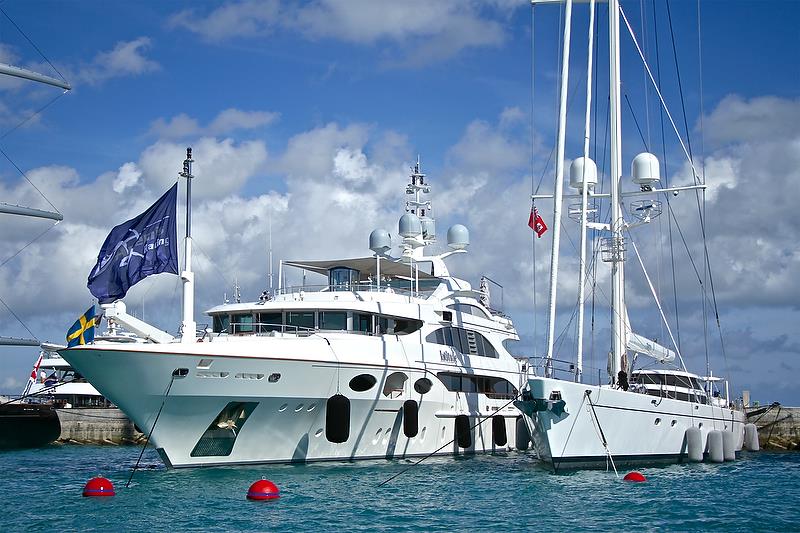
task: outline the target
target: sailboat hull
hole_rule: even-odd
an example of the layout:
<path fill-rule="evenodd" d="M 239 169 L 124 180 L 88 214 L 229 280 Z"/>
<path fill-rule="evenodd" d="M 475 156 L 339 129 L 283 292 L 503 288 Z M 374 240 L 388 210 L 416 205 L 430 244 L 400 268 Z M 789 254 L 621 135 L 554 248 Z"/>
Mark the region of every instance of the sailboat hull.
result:
<path fill-rule="evenodd" d="M 616 466 L 688 462 L 686 431 L 690 428 L 700 429 L 703 446 L 707 446 L 709 432 L 713 430 L 732 433 L 735 451 L 740 451 L 743 445 L 745 420 L 743 412 L 728 408 L 667 398 L 658 398 L 636 392 L 623 391 L 605 386 L 590 385 L 540 377 L 529 379 L 530 391 L 539 410 L 531 409 L 529 401 L 526 417 L 537 454 L 546 466 L 554 471 L 567 469 L 611 467 L 610 456 Z"/>

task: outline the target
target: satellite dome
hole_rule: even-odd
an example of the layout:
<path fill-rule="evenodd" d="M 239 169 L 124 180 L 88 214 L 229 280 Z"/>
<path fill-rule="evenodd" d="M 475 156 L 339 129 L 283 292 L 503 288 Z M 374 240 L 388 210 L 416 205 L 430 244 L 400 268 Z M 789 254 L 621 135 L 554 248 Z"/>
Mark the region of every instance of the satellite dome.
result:
<path fill-rule="evenodd" d="M 399 219 L 399 234 L 405 238 L 411 238 L 416 237 L 422 233 L 422 227 L 420 219 L 415 215 L 410 213 L 406 213 Z"/>
<path fill-rule="evenodd" d="M 632 165 L 632 179 L 634 183 L 644 186 L 650 186 L 654 183 L 660 180 L 660 169 L 659 162 L 656 156 L 647 152 L 639 153 L 633 160 Z"/>
<path fill-rule="evenodd" d="M 391 244 L 390 237 L 387 231 L 382 229 L 374 229 L 369 236 L 369 248 L 376 253 L 383 253 L 391 248 Z"/>
<path fill-rule="evenodd" d="M 449 247 L 457 250 L 466 248 L 469 244 L 469 230 L 463 225 L 459 224 L 455 224 L 448 229 L 447 236 L 448 245 Z"/>
<path fill-rule="evenodd" d="M 576 189 L 583 190 L 584 180 L 589 189 L 593 189 L 597 182 L 597 166 L 591 158 L 578 157 L 570 164 L 570 186 Z"/>

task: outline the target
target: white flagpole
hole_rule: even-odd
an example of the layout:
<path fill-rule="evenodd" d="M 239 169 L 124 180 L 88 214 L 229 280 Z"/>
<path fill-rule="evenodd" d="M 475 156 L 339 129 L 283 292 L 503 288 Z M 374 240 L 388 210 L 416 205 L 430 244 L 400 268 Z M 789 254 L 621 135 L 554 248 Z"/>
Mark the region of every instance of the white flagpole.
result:
<path fill-rule="evenodd" d="M 190 146 L 187 150 L 187 156 L 183 164 L 183 171 L 179 175 L 187 179 L 186 222 L 185 252 L 184 269 L 181 273 L 181 277 L 183 284 L 183 317 L 181 331 L 181 342 L 195 342 L 196 336 L 196 324 L 194 320 L 194 275 L 192 269 L 191 207 L 192 206 L 191 193 L 191 188 L 193 176 L 191 173 L 191 166 L 194 161 L 192 158 L 192 150 Z"/>

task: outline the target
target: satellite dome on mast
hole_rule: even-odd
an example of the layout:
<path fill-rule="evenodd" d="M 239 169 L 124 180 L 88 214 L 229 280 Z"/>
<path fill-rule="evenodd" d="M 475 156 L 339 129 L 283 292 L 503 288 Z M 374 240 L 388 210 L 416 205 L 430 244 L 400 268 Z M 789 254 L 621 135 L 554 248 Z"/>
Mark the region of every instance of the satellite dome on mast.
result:
<path fill-rule="evenodd" d="M 660 181 L 660 167 L 659 162 L 656 156 L 647 152 L 639 153 L 633 160 L 632 165 L 632 181 L 641 186 L 642 190 L 651 190 L 654 183 Z"/>
<path fill-rule="evenodd" d="M 578 157 L 570 164 L 570 186 L 578 190 L 582 190 L 585 182 L 589 190 L 593 190 L 598 181 L 597 174 L 597 166 L 591 158 Z"/>
<path fill-rule="evenodd" d="M 381 229 L 374 229 L 369 236 L 369 248 L 377 254 L 385 254 L 391 247 L 391 241 L 388 231 Z"/>
<path fill-rule="evenodd" d="M 447 236 L 448 246 L 455 250 L 465 249 L 469 244 L 469 230 L 463 225 L 459 224 L 455 224 L 448 229 Z"/>
<path fill-rule="evenodd" d="M 399 219 L 399 235 L 405 238 L 414 238 L 418 236 L 422 233 L 422 227 L 420 219 L 414 214 L 410 213 L 406 213 Z"/>

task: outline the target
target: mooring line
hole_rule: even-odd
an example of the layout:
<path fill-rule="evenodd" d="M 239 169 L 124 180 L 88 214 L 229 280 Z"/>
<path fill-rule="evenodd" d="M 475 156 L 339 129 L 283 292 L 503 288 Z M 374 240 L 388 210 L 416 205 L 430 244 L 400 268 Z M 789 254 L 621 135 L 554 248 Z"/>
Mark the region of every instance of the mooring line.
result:
<path fill-rule="evenodd" d="M 613 468 L 616 476 L 619 477 L 616 467 L 614 463 L 613 457 L 608 447 L 607 440 L 605 436 L 596 413 L 590 394 L 591 394 L 591 390 L 587 389 L 585 392 L 585 396 L 589 403 L 593 417 L 596 426 L 599 431 L 602 444 L 606 452 L 608 460 L 610 460 L 612 468 Z"/>
<path fill-rule="evenodd" d="M 131 481 L 139 465 L 145 450 L 148 444 L 159 418 L 175 378 L 175 372 L 172 373 L 170 381 L 166 390 L 160 407 L 155 418 L 153 425 L 150 430 L 144 443 L 136 463 L 133 468 L 126 484 L 126 488 L 129 487 Z"/>
<path fill-rule="evenodd" d="M 410 470 L 421 463 L 425 460 L 431 457 L 443 449 L 455 442 L 456 438 L 455 437 L 434 451 L 425 456 L 406 468 L 380 483 L 379 483 L 378 487 L 382 487 L 401 475 Z M 522 393 L 520 391 L 517 395 L 504 405 L 496 410 L 499 411 L 510 405 L 520 397 Z M 492 418 L 492 416 L 484 418 L 471 427 L 469 431 L 473 430 L 482 424 L 487 420 Z"/>

